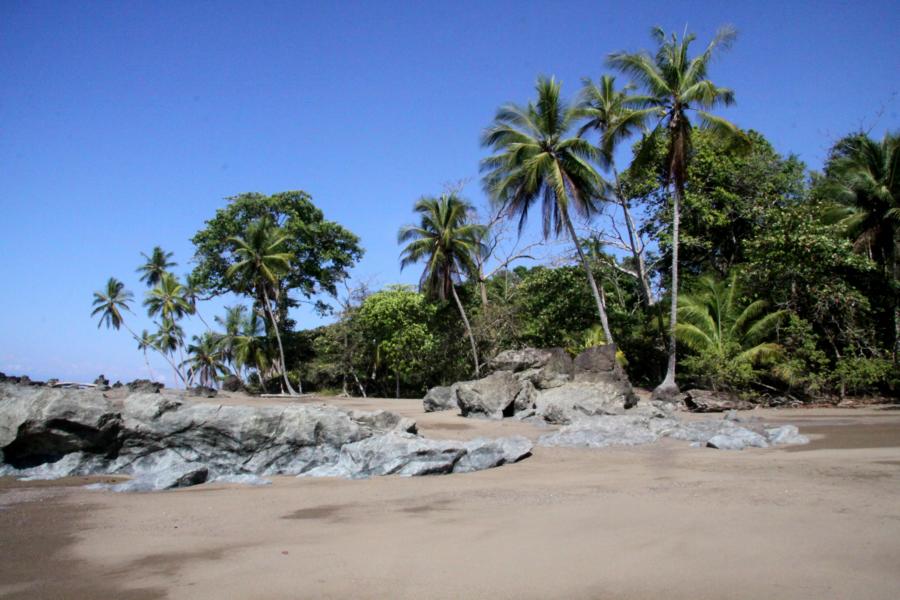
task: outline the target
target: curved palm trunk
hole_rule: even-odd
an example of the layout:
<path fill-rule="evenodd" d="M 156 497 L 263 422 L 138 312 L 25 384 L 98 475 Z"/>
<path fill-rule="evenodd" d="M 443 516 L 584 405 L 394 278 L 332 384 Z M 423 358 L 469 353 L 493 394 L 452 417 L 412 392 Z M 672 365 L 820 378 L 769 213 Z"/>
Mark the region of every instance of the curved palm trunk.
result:
<path fill-rule="evenodd" d="M 169 357 L 169 356 L 158 347 L 151 345 L 151 347 L 164 357 L 173 369 L 173 371 L 186 387 L 187 383 L 185 376 L 180 371 L 175 364 Z M 125 323 L 122 323 L 126 329 L 133 337 L 137 342 L 142 342 L 142 338 L 138 337 Z"/>
<path fill-rule="evenodd" d="M 672 401 L 679 392 L 675 379 L 676 371 L 676 337 L 678 294 L 678 259 L 679 241 L 680 209 L 682 193 L 681 188 L 677 183 L 674 187 L 673 202 L 673 234 L 672 247 L 670 323 L 668 357 L 667 371 L 664 380 L 653 390 L 653 399 Z"/>
<path fill-rule="evenodd" d="M 264 286 L 262 290 L 265 303 L 266 310 L 269 314 L 275 333 L 280 355 L 282 376 L 288 393 L 293 396 L 297 395 L 297 393 L 292 387 L 288 379 L 286 371 L 286 363 L 280 334 L 278 329 L 278 325 L 271 308 L 267 293 Z M 301 386 L 301 393 L 302 391 L 302 384 Z"/>
<path fill-rule="evenodd" d="M 610 329 L 604 303 L 591 269 L 586 257 L 578 242 L 577 234 L 566 210 L 564 208 L 561 213 L 567 229 L 574 244 L 581 263 L 587 277 L 592 293 L 594 297 L 606 340 L 609 345 L 614 343 L 613 337 Z"/>
<path fill-rule="evenodd" d="M 451 283 L 451 292 L 459 311 L 465 327 L 470 343 L 473 356 L 476 377 L 480 377 L 480 368 L 477 350 L 477 347 L 471 327 L 462 303 L 459 298 L 454 285 Z"/>

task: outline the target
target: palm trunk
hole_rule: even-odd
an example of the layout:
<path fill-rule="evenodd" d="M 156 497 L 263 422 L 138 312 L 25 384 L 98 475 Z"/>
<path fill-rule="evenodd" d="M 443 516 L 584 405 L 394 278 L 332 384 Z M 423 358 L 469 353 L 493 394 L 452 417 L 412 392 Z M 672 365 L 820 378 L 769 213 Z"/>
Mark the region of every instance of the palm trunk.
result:
<path fill-rule="evenodd" d="M 619 178 L 617 170 L 613 168 L 615 183 L 617 200 L 622 208 L 626 223 L 631 251 L 635 260 L 637 273 L 641 291 L 646 307 L 652 306 L 653 301 L 652 294 L 650 289 L 649 280 L 643 254 L 637 247 L 637 237 L 636 228 L 629 209 L 628 204 L 621 189 Z"/>
<path fill-rule="evenodd" d="M 179 377 L 186 386 L 186 380 L 183 374 L 179 370 L 176 366 L 174 362 L 168 357 L 168 355 L 159 348 L 151 344 L 151 347 L 164 357 L 173 369 L 174 373 Z M 141 338 L 136 335 L 127 325 L 123 323 L 123 325 L 126 329 L 133 337 L 137 341 L 140 343 L 143 343 Z"/>
<path fill-rule="evenodd" d="M 574 244 L 581 263 L 586 274 L 593 295 L 595 300 L 607 344 L 613 344 L 614 342 L 612 334 L 609 325 L 605 307 L 591 269 L 586 257 L 578 242 L 577 234 L 567 212 L 563 209 L 561 213 L 567 229 Z"/>
<path fill-rule="evenodd" d="M 669 341 L 667 370 L 664 380 L 653 392 L 653 399 L 672 401 L 679 392 L 675 379 L 676 371 L 676 333 L 678 297 L 678 260 L 679 240 L 680 210 L 682 191 L 681 187 L 676 183 L 674 187 L 673 201 L 672 256 L 670 297 L 671 295 Z"/>
<path fill-rule="evenodd" d="M 465 327 L 470 343 L 473 356 L 476 377 L 480 377 L 480 368 L 477 350 L 477 347 L 471 327 L 462 303 L 459 298 L 454 285 L 451 283 L 451 292 L 459 311 Z"/>
<path fill-rule="evenodd" d="M 275 333 L 280 355 L 282 376 L 288 392 L 291 396 L 297 395 L 289 382 L 286 371 L 286 363 L 281 339 L 277 323 L 272 312 L 267 293 L 264 286 L 262 290 L 265 303 L 265 307 L 272 322 Z M 302 383 L 301 385 L 301 393 L 302 391 Z"/>

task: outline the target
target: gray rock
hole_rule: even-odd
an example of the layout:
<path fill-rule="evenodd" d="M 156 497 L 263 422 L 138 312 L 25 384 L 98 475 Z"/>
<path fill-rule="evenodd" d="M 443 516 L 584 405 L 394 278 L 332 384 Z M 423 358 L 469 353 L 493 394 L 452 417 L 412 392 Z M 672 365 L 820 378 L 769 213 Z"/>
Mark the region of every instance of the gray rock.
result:
<path fill-rule="evenodd" d="M 450 386 L 438 386 L 430 389 L 426 394 L 423 400 L 424 412 L 433 412 L 454 409 L 458 408 L 454 389 Z"/>
<path fill-rule="evenodd" d="M 415 421 L 387 411 L 351 411 L 327 405 L 293 404 L 282 406 L 227 406 L 187 401 L 182 394 L 134 393 L 118 404 L 94 390 L 31 388 L 0 383 L 0 475 L 39 478 L 54 478 L 72 475 L 105 474 L 129 475 L 132 480 L 109 488 L 124 492 L 187 486 L 209 480 L 246 479 L 278 474 L 327 473 L 329 469 L 357 476 L 382 473 L 423 474 L 431 472 L 451 472 L 457 460 L 471 451 L 474 456 L 465 463 L 468 470 L 518 459 L 514 445 L 481 443 L 472 447 L 460 442 L 436 442 L 415 436 Z M 359 463 L 359 467 L 340 466 L 341 462 Z"/>
<path fill-rule="evenodd" d="M 735 394 L 729 392 L 695 389 L 691 389 L 679 396 L 677 400 L 683 403 L 685 409 L 691 412 L 698 412 L 702 413 L 711 412 L 720 412 L 742 410 L 746 410 L 752 408 L 752 404 L 742 400 Z"/>
<path fill-rule="evenodd" d="M 560 386 L 571 380 L 573 372 L 573 363 L 567 352 L 561 348 L 540 349 L 530 348 L 516 350 L 508 350 L 500 353 L 490 361 L 490 367 L 498 371 L 510 371 L 515 373 L 517 378 L 522 381 L 528 380 L 536 389 L 547 389 Z"/>
<path fill-rule="evenodd" d="M 584 420 L 577 424 L 564 427 L 555 433 L 543 435 L 537 443 L 542 446 L 581 447 L 601 448 L 611 446 L 627 446 L 642 445 L 655 442 L 660 438 L 660 432 L 651 428 L 649 420 L 644 417 L 627 415 L 629 416 L 602 416 Z"/>
<path fill-rule="evenodd" d="M 454 466 L 453 473 L 459 473 L 470 472 L 492 468 L 506 464 L 513 463 L 530 456 L 533 445 L 531 441 L 522 436 L 515 436 L 506 438 L 492 439 L 479 438 L 464 443 L 465 453 Z"/>
<path fill-rule="evenodd" d="M 799 434 L 798 427 L 791 425 L 783 425 L 783 426 L 765 429 L 765 433 L 770 444 L 775 445 L 800 445 L 809 443 L 809 438 Z"/>
<path fill-rule="evenodd" d="M 234 375 L 229 375 L 222 381 L 222 390 L 230 392 L 238 392 L 243 390 L 244 388 L 243 384 L 240 378 Z"/>
<path fill-rule="evenodd" d="M 515 411 L 514 402 L 522 387 L 521 382 L 509 371 L 498 371 L 482 379 L 471 381 L 458 382 L 455 386 L 457 403 L 463 416 L 475 415 L 496 418 L 513 415 Z"/>
<path fill-rule="evenodd" d="M 145 393 L 158 393 L 164 386 L 164 384 L 145 379 L 138 379 L 126 384 L 126 386 L 130 392 Z"/>
<path fill-rule="evenodd" d="M 187 391 L 187 395 L 193 397 L 213 398 L 217 395 L 218 391 L 213 388 L 205 386 L 198 386 L 191 386 Z"/>
<path fill-rule="evenodd" d="M 587 417 L 622 414 L 631 404 L 630 384 L 627 387 L 616 381 L 597 381 L 595 382 L 573 382 L 560 387 L 542 391 L 538 396 L 535 403 L 537 415 L 544 418 L 548 423 L 569 424 Z"/>
<path fill-rule="evenodd" d="M 706 441 L 706 447 L 727 450 L 741 450 L 747 447 L 767 448 L 769 445 L 765 437 L 755 432 L 742 428 L 735 428 L 733 430 L 715 435 Z"/>

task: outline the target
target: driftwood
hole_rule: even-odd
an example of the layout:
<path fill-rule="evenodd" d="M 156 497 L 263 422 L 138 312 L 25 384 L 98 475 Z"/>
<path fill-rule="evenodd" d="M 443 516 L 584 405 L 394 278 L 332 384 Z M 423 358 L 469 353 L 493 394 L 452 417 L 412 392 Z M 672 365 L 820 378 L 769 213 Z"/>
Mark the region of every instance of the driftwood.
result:
<path fill-rule="evenodd" d="M 60 388 L 64 387 L 69 388 L 93 388 L 97 387 L 96 384 L 90 383 L 68 382 L 55 382 L 49 385 L 54 388 Z"/>

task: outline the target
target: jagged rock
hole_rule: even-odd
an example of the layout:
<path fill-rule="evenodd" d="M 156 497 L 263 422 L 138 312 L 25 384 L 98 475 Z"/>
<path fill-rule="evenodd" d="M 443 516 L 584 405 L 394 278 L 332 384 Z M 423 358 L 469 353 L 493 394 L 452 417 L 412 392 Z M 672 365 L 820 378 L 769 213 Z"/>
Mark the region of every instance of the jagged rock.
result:
<path fill-rule="evenodd" d="M 218 392 L 216 389 L 210 387 L 204 386 L 193 386 L 187 389 L 187 396 L 197 397 L 212 398 L 216 396 Z"/>
<path fill-rule="evenodd" d="M 109 389 L 109 380 L 102 374 L 96 378 L 93 382 L 98 388 L 104 388 Z"/>
<path fill-rule="evenodd" d="M 596 382 L 573 382 L 557 388 L 543 391 L 537 396 L 535 413 L 550 423 L 569 424 L 587 417 L 622 414 L 632 405 L 632 396 L 630 388 L 617 381 L 598 381 Z"/>
<path fill-rule="evenodd" d="M 30 385 L 31 381 L 30 377 L 26 375 L 21 376 L 17 378 L 17 383 L 24 386 L 26 385 Z"/>
<path fill-rule="evenodd" d="M 453 409 L 457 409 L 457 404 L 455 392 L 452 386 L 437 386 L 428 390 L 423 400 L 424 412 L 433 412 Z"/>
<path fill-rule="evenodd" d="M 770 443 L 774 445 L 799 445 L 809 443 L 809 438 L 799 434 L 798 427 L 791 425 L 783 425 L 783 426 L 765 429 L 765 433 Z"/>
<path fill-rule="evenodd" d="M 408 476 L 467 472 L 494 467 L 517 461 L 529 455 L 532 448 L 531 442 L 522 436 L 495 440 L 478 439 L 465 442 L 445 440 L 431 440 L 400 432 L 392 432 L 379 436 L 375 436 L 344 446 L 336 464 L 303 474 L 310 476 L 338 476 L 354 478 L 393 474 Z"/>
<path fill-rule="evenodd" d="M 708 439 L 705 446 L 712 448 L 730 450 L 741 450 L 747 447 L 767 448 L 769 445 L 765 437 L 755 432 L 742 428 L 736 428 L 726 433 L 720 433 Z"/>
<path fill-rule="evenodd" d="M 122 388 L 123 387 L 123 383 L 120 381 L 118 380 L 114 383 L 113 383 L 111 387 L 114 389 Z"/>
<path fill-rule="evenodd" d="M 658 428 L 652 428 L 648 419 L 644 417 L 627 415 L 629 416 L 604 416 L 591 418 L 574 425 L 567 426 L 554 433 L 545 435 L 540 438 L 538 444 L 542 446 L 585 447 L 599 448 L 617 445 L 631 446 L 652 443 L 658 440 L 661 434 Z"/>
<path fill-rule="evenodd" d="M 532 348 L 527 348 L 518 350 L 508 350 L 500 353 L 490 361 L 490 366 L 497 371 L 509 371 L 514 372 L 519 380 L 529 380 L 536 389 L 547 389 L 560 386 L 571 380 L 573 371 L 573 363 L 567 352 L 561 348 L 540 349 Z"/>
<path fill-rule="evenodd" d="M 461 411 L 462 416 L 476 415 L 497 418 L 514 415 L 514 403 L 522 387 L 522 383 L 509 371 L 499 371 L 479 380 L 459 382 L 454 386 L 456 393 L 457 403 Z"/>
<path fill-rule="evenodd" d="M 736 395 L 727 392 L 696 389 L 692 389 L 680 395 L 678 399 L 688 411 L 704 413 L 707 412 L 722 412 L 736 410 L 744 410 L 752 408 L 752 404 L 742 400 Z"/>
<path fill-rule="evenodd" d="M 230 392 L 238 392 L 243 390 L 244 388 L 243 384 L 240 378 L 235 375 L 228 375 L 224 380 L 222 384 L 222 390 Z"/>
<path fill-rule="evenodd" d="M 398 460 L 405 465 L 400 471 L 410 474 L 428 473 L 427 462 L 438 464 L 445 453 L 441 443 L 414 436 L 416 422 L 388 411 L 358 412 L 327 405 L 293 404 L 282 406 L 230 406 L 194 402 L 179 394 L 133 393 L 120 402 L 107 399 L 98 391 L 54 388 L 26 388 L 0 383 L 0 475 L 41 478 L 96 474 L 129 475 L 132 479 L 111 489 L 130 491 L 170 488 L 229 477 L 322 472 L 337 466 L 345 447 L 365 465 L 350 471 L 356 476 L 395 471 Z M 490 441 L 450 443 L 456 454 L 449 470 L 454 470 L 460 457 L 473 453 L 458 469 L 471 470 L 521 459 L 521 445 Z M 428 452 L 433 458 L 417 457 L 415 448 Z M 400 455 L 389 455 L 392 448 Z"/>
<path fill-rule="evenodd" d="M 153 381 L 145 379 L 138 379 L 126 384 L 128 389 L 130 392 L 145 393 L 157 393 L 164 387 L 163 383 Z"/>

